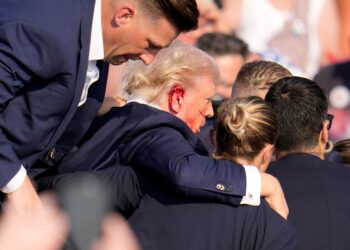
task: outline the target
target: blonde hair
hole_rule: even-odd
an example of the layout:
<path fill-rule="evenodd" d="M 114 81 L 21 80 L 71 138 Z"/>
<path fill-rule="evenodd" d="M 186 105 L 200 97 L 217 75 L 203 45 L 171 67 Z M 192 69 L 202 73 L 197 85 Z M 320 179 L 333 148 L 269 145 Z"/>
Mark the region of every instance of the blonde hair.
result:
<path fill-rule="evenodd" d="M 291 72 L 287 69 L 281 65 L 277 63 L 269 61 L 259 60 L 261 61 L 256 61 L 245 63 L 239 71 L 234 84 L 232 92 L 232 96 L 238 96 L 242 95 L 242 92 L 250 92 L 255 93 L 257 90 L 262 89 L 268 90 L 274 83 L 283 78 L 292 76 Z"/>
<path fill-rule="evenodd" d="M 219 80 L 219 71 L 214 61 L 209 55 L 193 46 L 175 42 L 168 47 L 161 50 L 150 65 L 146 65 L 141 61 L 136 61 L 129 63 L 128 67 L 125 74 L 122 79 L 125 94 L 130 98 L 139 98 L 149 103 L 155 103 L 174 86 L 179 85 L 186 89 L 192 87 L 194 80 L 197 78 L 205 76 L 212 76 L 214 82 Z"/>
<path fill-rule="evenodd" d="M 228 159 L 232 159 L 236 157 L 243 157 L 248 160 L 253 160 L 264 147 L 268 144 L 274 144 L 277 136 L 277 120 L 275 115 L 271 108 L 260 98 L 255 96 L 247 97 L 232 99 L 224 102 L 220 108 L 215 129 L 215 139 L 216 149 L 214 155 L 217 158 Z"/>

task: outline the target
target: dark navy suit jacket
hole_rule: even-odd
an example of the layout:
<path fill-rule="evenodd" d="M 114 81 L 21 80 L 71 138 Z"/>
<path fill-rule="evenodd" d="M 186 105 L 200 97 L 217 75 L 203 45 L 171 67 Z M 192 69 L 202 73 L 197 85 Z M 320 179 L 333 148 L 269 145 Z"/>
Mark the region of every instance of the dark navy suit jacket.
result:
<path fill-rule="evenodd" d="M 298 232 L 298 242 L 297 249 L 340 250 L 349 249 L 350 243 L 350 201 L 349 197 L 350 193 L 350 168 L 346 166 L 320 159 L 316 156 L 308 154 L 292 154 L 270 165 L 267 171 L 278 178 L 283 188 L 290 212 L 288 218 L 289 222 L 295 226 Z"/>
<path fill-rule="evenodd" d="M 220 201 L 238 205 L 245 190 L 245 178 L 243 168 L 229 161 L 220 161 L 209 158 L 207 152 L 199 139 L 182 120 L 171 114 L 142 104 L 132 102 L 121 108 L 114 108 L 104 116 L 97 118 L 77 151 L 66 156 L 58 169 L 61 173 L 81 170 L 89 165 L 91 171 L 115 168 L 120 168 L 119 165 L 131 165 L 137 173 L 143 197 L 135 212 L 131 216 L 129 221 L 136 233 L 144 249 L 200 250 L 233 249 L 294 249 L 296 242 L 296 230 L 264 202 L 259 207 L 245 206 L 236 207 L 215 203 L 207 203 L 206 201 Z M 216 183 L 223 183 L 232 189 L 223 191 L 216 189 Z M 203 198 L 197 200 L 198 195 Z"/>
<path fill-rule="evenodd" d="M 0 2 L 0 167 L 0 187 L 4 186 L 17 172 L 21 164 L 28 169 L 51 148 L 55 145 L 65 131 L 67 137 L 70 131 L 76 130 L 83 135 L 84 127 L 88 127 L 91 120 L 99 106 L 101 97 L 105 93 L 103 84 L 98 85 L 101 89 L 98 94 L 91 95 L 86 107 L 82 106 L 77 114 L 78 106 L 86 76 L 94 1 L 90 0 L 83 1 L 69 0 L 56 1 L 48 0 L 34 0 L 30 1 L 14 0 L 9 0 Z M 76 119 L 84 120 L 87 124 L 81 123 Z M 74 128 L 77 124 L 82 127 L 80 129 Z M 76 135 L 75 140 L 79 140 L 80 135 Z M 100 100 L 91 102 L 91 98 Z M 73 116 L 75 124 L 71 123 Z M 64 145 L 73 144 L 65 142 Z M 66 130 L 70 123 L 70 129 Z"/>
<path fill-rule="evenodd" d="M 159 182 L 165 187 L 172 187 L 181 194 L 188 196 L 195 196 L 232 204 L 239 204 L 243 195 L 245 195 L 246 183 L 245 171 L 242 167 L 229 161 L 219 161 L 208 157 L 208 153 L 199 139 L 182 120 L 171 114 L 139 103 L 132 102 L 121 108 L 114 108 L 107 114 L 95 120 L 79 148 L 76 152 L 67 155 L 63 160 L 57 170 L 59 174 L 88 170 L 95 171 L 123 165 L 128 165 L 140 170 L 144 170 L 150 177 Z M 217 184 L 224 185 L 225 190 L 217 190 Z"/>
<path fill-rule="evenodd" d="M 190 198 L 180 198 L 175 196 L 156 184 L 149 181 L 145 178 L 140 178 L 141 187 L 145 193 L 138 207 L 134 213 L 129 219 L 129 222 L 137 236 L 141 245 L 143 250 L 215 250 L 219 249 L 232 250 L 290 250 L 295 249 L 297 241 L 296 232 L 295 228 L 269 207 L 269 205 L 263 200 L 260 206 L 256 207 L 252 206 L 240 206 L 234 207 L 223 204 L 200 202 Z"/>

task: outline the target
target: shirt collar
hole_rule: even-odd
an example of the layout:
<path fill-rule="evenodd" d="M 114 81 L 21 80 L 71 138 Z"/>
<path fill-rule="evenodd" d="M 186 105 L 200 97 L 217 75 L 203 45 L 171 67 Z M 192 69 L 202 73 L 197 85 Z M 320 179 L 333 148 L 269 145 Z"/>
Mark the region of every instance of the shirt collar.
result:
<path fill-rule="evenodd" d="M 91 34 L 90 43 L 89 57 L 89 61 L 96 60 L 100 60 L 104 58 L 103 36 L 102 34 L 101 13 L 101 0 L 96 0 L 95 4 L 93 17 Z"/>
<path fill-rule="evenodd" d="M 160 107 L 160 106 L 157 105 L 152 103 L 152 104 L 147 102 L 140 98 L 128 98 L 127 103 L 132 102 L 134 102 L 147 105 L 157 109 L 162 110 Z"/>

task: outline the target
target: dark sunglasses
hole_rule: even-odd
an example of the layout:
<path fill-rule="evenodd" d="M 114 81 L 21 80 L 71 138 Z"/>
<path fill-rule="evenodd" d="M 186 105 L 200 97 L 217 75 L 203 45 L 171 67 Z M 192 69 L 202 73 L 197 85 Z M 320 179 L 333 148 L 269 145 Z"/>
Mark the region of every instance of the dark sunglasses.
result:
<path fill-rule="evenodd" d="M 332 122 L 334 118 L 334 115 L 330 114 L 327 114 L 326 119 L 324 119 L 329 121 L 329 123 L 327 127 L 328 130 L 330 130 L 332 125 Z"/>

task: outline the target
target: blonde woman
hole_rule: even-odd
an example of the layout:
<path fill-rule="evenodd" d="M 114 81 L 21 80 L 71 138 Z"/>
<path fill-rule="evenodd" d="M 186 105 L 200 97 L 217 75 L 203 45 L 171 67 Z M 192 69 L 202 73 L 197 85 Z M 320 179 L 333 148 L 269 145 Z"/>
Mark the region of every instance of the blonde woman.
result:
<path fill-rule="evenodd" d="M 271 160 L 275 141 L 277 136 L 277 123 L 276 116 L 267 104 L 261 98 L 254 96 L 248 97 L 238 98 L 227 101 L 221 106 L 215 130 L 215 141 L 216 149 L 213 157 L 220 159 L 226 159 L 244 165 L 256 166 L 261 171 L 265 171 Z"/>

